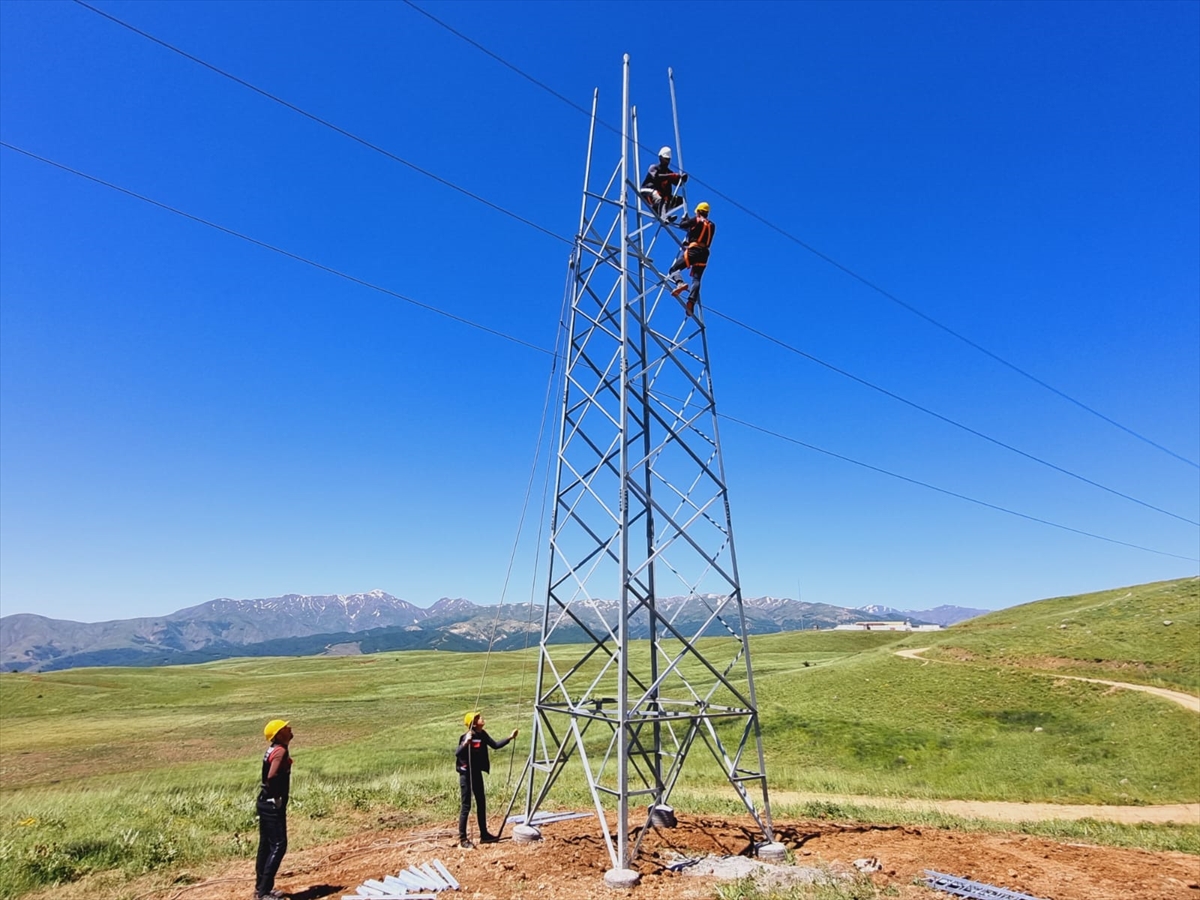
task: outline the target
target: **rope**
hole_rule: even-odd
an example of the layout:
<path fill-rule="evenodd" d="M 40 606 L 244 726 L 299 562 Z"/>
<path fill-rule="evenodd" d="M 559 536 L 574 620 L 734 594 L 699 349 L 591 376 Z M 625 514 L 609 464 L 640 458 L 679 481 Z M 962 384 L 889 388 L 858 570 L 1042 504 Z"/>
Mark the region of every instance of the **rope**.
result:
<path fill-rule="evenodd" d="M 545 471 L 543 477 L 542 500 L 538 518 L 538 527 L 528 606 L 529 611 L 524 635 L 520 681 L 517 694 L 517 721 L 521 721 L 525 683 L 528 670 L 528 659 L 529 637 L 532 632 L 541 548 L 546 520 L 546 508 L 548 500 L 552 455 L 547 451 Z M 569 267 L 562 300 L 556 350 L 561 343 L 563 359 L 566 355 L 566 346 L 569 340 L 568 310 L 571 299 L 570 287 L 575 267 L 573 260 Z M 515 758 L 515 744 L 509 755 L 509 764 L 505 782 L 506 786 L 511 785 Z M 543 438 L 546 415 L 545 407 L 543 413 Z M 556 352 L 555 360 L 561 355 Z M 558 384 L 561 389 L 561 380 Z"/>
<path fill-rule="evenodd" d="M 551 398 L 558 374 L 558 354 L 554 352 L 546 386 L 535 451 L 526 485 L 521 511 L 509 558 L 500 598 L 493 621 L 473 706 L 477 710 L 481 699 L 498 627 L 505 603 L 517 552 L 527 516 L 531 496 L 542 454 L 542 446 L 545 440 Z M 569 264 L 561 309 L 565 309 L 569 297 L 571 281 L 574 268 L 573 263 Z M 523 663 L 521 683 L 518 694 L 518 719 L 520 714 L 521 694 L 524 689 L 525 662 Z M 511 744 L 509 774 L 511 779 L 512 760 L 515 755 L 515 744 Z M 560 314 L 559 334 L 562 334 L 564 317 Z M 545 508 L 545 488 L 543 487 L 542 513 Z M 525 649 L 528 649 L 528 629 L 525 635 Z M 532 620 L 532 589 L 530 618 Z M 539 542 L 541 535 L 541 526 L 539 525 Z M 541 560 L 539 547 L 537 559 Z M 536 562 L 534 577 L 536 583 Z"/>

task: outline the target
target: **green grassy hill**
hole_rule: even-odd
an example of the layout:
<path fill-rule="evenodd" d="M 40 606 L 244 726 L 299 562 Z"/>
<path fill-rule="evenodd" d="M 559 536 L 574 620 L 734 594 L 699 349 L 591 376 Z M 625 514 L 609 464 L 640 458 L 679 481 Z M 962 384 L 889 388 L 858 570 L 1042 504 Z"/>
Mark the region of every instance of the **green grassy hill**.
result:
<path fill-rule="evenodd" d="M 986 662 L 1010 668 L 1049 671 L 1171 688 L 1196 693 L 1200 690 L 1200 578 L 1187 578 L 1090 594 L 1037 601 L 988 614 L 931 636 L 932 640 L 908 642 L 932 647 L 929 658 Z"/>
<path fill-rule="evenodd" d="M 1195 691 L 1200 668 L 1200 581 L 1193 578 L 1031 603 L 976 618 L 942 632 L 915 634 L 805 670 L 780 668 L 759 682 L 759 703 L 773 784 L 809 791 L 1074 803 L 1149 804 L 1200 800 L 1200 770 L 1193 758 L 1200 741 L 1200 717 L 1168 701 L 1103 685 L 1046 677 L 1058 673 Z M 770 636 L 755 643 L 757 664 L 788 657 Z M 801 634 L 787 644 L 798 656 L 835 635 Z M 896 657 L 896 649 L 925 647 L 929 663 Z"/>
<path fill-rule="evenodd" d="M 56 896 L 134 897 L 127 880 L 148 871 L 170 878 L 208 859 L 251 856 L 257 841 L 252 809 L 264 721 L 279 715 L 292 720 L 296 734 L 292 842 L 299 847 L 362 828 L 451 821 L 458 803 L 451 753 L 464 710 L 479 700 L 499 734 L 518 726 L 527 738 L 536 650 L 490 655 L 425 651 L 336 658 L 254 659 L 155 669 L 82 669 L 36 675 L 0 674 L 0 898 L 14 898 L 40 885 L 84 881 L 86 892 Z M 769 776 L 773 787 L 870 795 L 1139 804 L 1200 800 L 1200 775 L 1192 752 L 1200 743 L 1200 716 L 1157 698 L 1038 674 L 1069 667 L 1072 672 L 1187 687 L 1195 681 L 1198 632 L 1195 580 L 1030 603 L 935 634 L 807 632 L 756 636 L 752 646 Z M 675 795 L 681 808 L 733 811 L 732 793 L 698 749 Z M 491 780 L 494 813 L 507 801 L 510 759 L 518 775 L 528 745 L 518 741 L 517 755 L 497 754 Z M 585 792 L 565 777 L 551 800 L 568 807 L 586 808 Z M 936 644 L 930 663 L 895 657 L 897 647 Z"/>

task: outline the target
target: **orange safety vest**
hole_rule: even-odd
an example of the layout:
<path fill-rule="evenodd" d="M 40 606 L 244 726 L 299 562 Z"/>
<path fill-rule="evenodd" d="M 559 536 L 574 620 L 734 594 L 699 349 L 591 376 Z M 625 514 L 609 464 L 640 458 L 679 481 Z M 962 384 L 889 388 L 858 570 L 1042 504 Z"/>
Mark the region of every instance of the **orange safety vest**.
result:
<path fill-rule="evenodd" d="M 694 240 L 689 242 L 689 247 L 693 247 L 698 246 L 707 248 L 711 247 L 712 242 L 715 230 L 714 224 L 705 217 L 702 219 L 697 217 L 692 229 L 689 232 L 689 238 L 699 225 L 699 229 Z"/>
<path fill-rule="evenodd" d="M 702 218 L 696 216 L 689 230 L 688 237 L 693 238 L 684 249 L 683 255 L 685 264 L 692 269 L 694 274 L 698 270 L 702 271 L 706 266 L 710 248 L 715 232 L 715 225 L 706 217 Z M 690 253 L 694 249 L 702 252 Z"/>

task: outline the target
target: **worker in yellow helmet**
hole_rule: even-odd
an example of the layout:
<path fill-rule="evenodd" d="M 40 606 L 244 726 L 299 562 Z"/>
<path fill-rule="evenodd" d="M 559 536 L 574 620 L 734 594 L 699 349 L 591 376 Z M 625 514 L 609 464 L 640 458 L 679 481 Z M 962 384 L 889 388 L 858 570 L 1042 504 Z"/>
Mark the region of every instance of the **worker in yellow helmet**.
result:
<path fill-rule="evenodd" d="M 274 889 L 275 878 L 287 849 L 287 831 L 286 810 L 290 789 L 291 761 L 289 747 L 293 734 L 288 720 L 274 719 L 265 726 L 263 735 L 270 743 L 262 759 L 261 784 L 256 806 L 259 821 L 260 841 L 256 863 L 255 900 L 263 900 L 285 896 L 283 892 Z"/>
<path fill-rule="evenodd" d="M 710 249 L 715 232 L 715 225 L 709 218 L 710 206 L 706 201 L 696 205 L 695 215 L 684 219 L 679 225 L 687 231 L 682 243 L 682 251 L 669 270 L 668 276 L 672 286 L 671 294 L 677 297 L 686 291 L 690 291 L 685 306 L 685 315 L 691 316 L 700 299 L 701 282 L 709 257 Z M 679 274 L 685 268 L 691 269 L 692 283 L 690 288 Z"/>
<path fill-rule="evenodd" d="M 488 748 L 499 749 L 505 746 L 517 736 L 518 730 L 514 729 L 508 738 L 497 741 L 486 732 L 484 716 L 476 711 L 470 711 L 463 718 L 468 731 L 460 737 L 456 753 L 456 767 L 459 777 L 461 802 L 459 820 L 459 846 L 467 850 L 474 846 L 467 835 L 467 823 L 470 813 L 472 793 L 474 796 L 481 843 L 493 843 L 499 839 L 488 831 L 486 816 L 486 804 L 483 773 L 491 771 Z"/>

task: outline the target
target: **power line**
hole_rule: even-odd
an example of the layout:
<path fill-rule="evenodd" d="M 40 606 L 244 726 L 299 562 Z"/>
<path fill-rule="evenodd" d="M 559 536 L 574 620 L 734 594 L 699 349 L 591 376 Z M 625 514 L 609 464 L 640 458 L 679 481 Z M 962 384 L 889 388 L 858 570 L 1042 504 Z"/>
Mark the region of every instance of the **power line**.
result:
<path fill-rule="evenodd" d="M 165 41 L 80 0 L 74 0 L 77 4 L 132 32 L 299 114 L 416 171 L 540 232 L 568 244 L 573 242 L 506 208 L 455 184 L 308 111 Z M 757 336 L 780 345 L 835 372 L 882 393 L 911 407 L 1033 461 L 1119 497 L 1193 525 L 1200 523 L 1153 505 L 1044 460 L 917 404 L 793 347 L 761 331 L 728 316 L 723 317 Z M 590 112 L 421 8 L 410 0 L 403 0 L 412 8 L 571 107 L 590 116 Z M 598 119 L 608 129 L 620 134 L 616 128 Z M 739 204 L 713 190 L 734 205 Z M 828 261 L 843 268 L 833 260 Z"/>
<path fill-rule="evenodd" d="M 0 146 L 159 208 L 325 272 L 489 334 L 541 353 L 555 355 L 552 351 L 515 336 L 439 308 L 378 285 L 247 235 L 110 182 L 0 140 Z"/>
<path fill-rule="evenodd" d="M 719 412 L 720 417 L 750 429 L 860 467 L 996 511 L 1080 535 L 1155 554 L 1193 562 L 1200 562 L 1200 559 L 1179 555 L 1100 535 L 1020 512 L 981 500 L 913 478 L 889 471 L 819 447 L 789 436 Z"/>
<path fill-rule="evenodd" d="M 1019 375 L 1098 418 L 1182 462 L 1200 469 L 1200 464 L 1168 448 L 1135 430 L 1119 422 L 1041 379 L 933 317 L 840 262 L 711 185 L 698 178 L 689 176 L 697 184 L 701 185 L 726 202 L 893 303 Z M 402 0 L 410 7 L 441 27 L 581 113 L 590 116 L 590 112 L 489 49 L 459 31 L 410 0 Z M 603 127 L 620 134 L 619 129 L 599 119 Z M 649 153 L 653 148 L 643 146 Z"/>
<path fill-rule="evenodd" d="M 149 40 L 284 107 L 321 125 L 472 199 L 537 230 L 550 237 L 570 245 L 572 240 L 534 222 L 383 148 L 339 126 L 301 108 L 263 89 L 130 24 L 80 0 L 74 0 L 77 4 Z"/>
<path fill-rule="evenodd" d="M 548 349 L 414 299 L 231 229 L 123 187 L 0 140 L 0 146 L 45 164 L 194 222 L 330 274 L 505 340 L 550 356 L 562 356 L 557 350 Z M 872 471 L 997 511 L 1073 533 L 1159 555 L 1195 562 L 1200 560 L 1163 551 L 1077 529 L 980 500 L 838 454 L 761 426 L 721 413 L 722 418 L 759 432 Z"/>
<path fill-rule="evenodd" d="M 1116 496 L 1189 524 L 1200 527 L 1200 522 L 1159 507 L 1107 486 L 1006 443 L 950 418 L 818 358 L 796 347 L 716 310 L 709 308 L 710 312 L 788 351 L 811 361 L 842 376 L 977 437 L 1046 467 Z"/>

